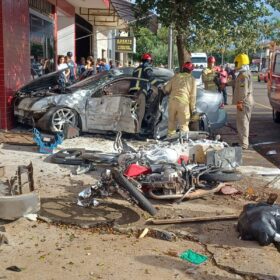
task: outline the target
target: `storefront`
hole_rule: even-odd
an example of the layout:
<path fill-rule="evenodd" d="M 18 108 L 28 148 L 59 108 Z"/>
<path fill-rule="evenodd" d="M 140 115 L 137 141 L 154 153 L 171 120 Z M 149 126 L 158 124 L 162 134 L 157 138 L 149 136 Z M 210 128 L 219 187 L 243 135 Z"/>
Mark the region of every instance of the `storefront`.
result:
<path fill-rule="evenodd" d="M 32 79 L 55 70 L 57 57 L 59 55 L 66 55 L 67 52 L 72 52 L 74 60 L 89 55 L 94 55 L 95 58 L 102 57 L 109 59 L 114 59 L 115 52 L 113 48 L 113 37 L 116 29 L 125 28 L 127 13 L 129 2 L 124 0 L 28 0 L 2 0 L 0 3 L 0 129 L 9 129 L 14 126 L 12 101 L 15 92 L 22 86 L 27 83 Z M 121 10 L 126 10 L 125 14 L 121 15 Z"/>
<path fill-rule="evenodd" d="M 39 1 L 29 0 L 29 12 L 30 34 L 30 51 L 31 73 L 33 77 L 40 76 L 52 72 L 55 68 L 55 44 L 54 35 L 55 27 L 54 17 L 55 6 L 50 3 L 46 1 Z"/>
<path fill-rule="evenodd" d="M 0 129 L 9 129 L 13 127 L 13 118 L 12 101 L 15 91 L 32 79 L 44 73 L 54 71 L 56 66 L 56 58 L 59 53 L 64 55 L 70 50 L 75 56 L 75 7 L 65 0 L 20 0 L 14 1 L 6 0 L 2 0 L 0 6 Z"/>

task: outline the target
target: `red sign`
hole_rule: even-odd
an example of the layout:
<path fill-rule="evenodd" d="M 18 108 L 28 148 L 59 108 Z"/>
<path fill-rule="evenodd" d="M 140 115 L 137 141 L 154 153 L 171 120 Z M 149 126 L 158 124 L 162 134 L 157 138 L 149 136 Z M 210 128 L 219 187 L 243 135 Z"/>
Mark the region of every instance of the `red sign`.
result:
<path fill-rule="evenodd" d="M 110 4 L 110 0 L 103 0 L 104 3 L 107 8 L 109 8 Z"/>

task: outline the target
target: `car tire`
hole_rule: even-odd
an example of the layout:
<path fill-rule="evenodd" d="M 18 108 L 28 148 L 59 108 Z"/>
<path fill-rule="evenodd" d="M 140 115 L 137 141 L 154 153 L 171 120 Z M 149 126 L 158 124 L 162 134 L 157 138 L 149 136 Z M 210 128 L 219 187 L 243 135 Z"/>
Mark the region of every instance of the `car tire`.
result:
<path fill-rule="evenodd" d="M 131 183 L 130 183 L 128 179 L 122 175 L 119 171 L 115 170 L 113 170 L 112 173 L 113 178 L 115 181 L 119 186 L 120 187 L 124 189 L 136 200 L 138 204 L 143 210 L 147 211 L 150 215 L 154 216 L 157 212 L 157 210 L 155 208 L 147 198 Z"/>
<path fill-rule="evenodd" d="M 273 110 L 273 121 L 276 123 L 280 123 L 280 112 L 278 111 Z"/>
<path fill-rule="evenodd" d="M 49 128 L 50 132 L 56 133 L 59 132 L 63 132 L 64 124 L 68 124 L 77 127 L 79 122 L 78 121 L 78 114 L 73 110 L 69 108 L 65 107 L 56 107 L 54 108 L 53 108 L 49 111 L 47 113 L 49 116 Z"/>
<path fill-rule="evenodd" d="M 230 172 L 231 173 L 219 171 L 217 172 L 212 172 L 206 173 L 200 176 L 200 179 L 203 180 L 210 182 L 228 182 L 239 181 L 242 179 L 242 175 L 240 173 Z"/>

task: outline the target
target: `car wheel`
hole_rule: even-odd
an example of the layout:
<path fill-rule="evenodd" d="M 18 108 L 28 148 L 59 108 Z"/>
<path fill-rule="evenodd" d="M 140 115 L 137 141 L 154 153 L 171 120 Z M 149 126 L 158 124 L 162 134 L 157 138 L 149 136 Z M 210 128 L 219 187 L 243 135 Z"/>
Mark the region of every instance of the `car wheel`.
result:
<path fill-rule="evenodd" d="M 280 123 L 280 112 L 278 111 L 273 110 L 273 119 L 275 123 Z"/>
<path fill-rule="evenodd" d="M 52 113 L 50 117 L 50 130 L 53 132 L 59 132 L 63 131 L 64 125 L 67 124 L 74 126 L 74 127 L 78 125 L 78 117 L 76 112 L 69 108 L 56 108 Z"/>

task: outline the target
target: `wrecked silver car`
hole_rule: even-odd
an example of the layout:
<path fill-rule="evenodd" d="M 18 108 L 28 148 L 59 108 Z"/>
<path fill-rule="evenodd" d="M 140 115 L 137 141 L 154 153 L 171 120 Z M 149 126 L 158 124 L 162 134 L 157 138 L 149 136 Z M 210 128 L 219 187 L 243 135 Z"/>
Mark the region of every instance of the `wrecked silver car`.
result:
<path fill-rule="evenodd" d="M 167 133 L 168 106 L 168 97 L 164 95 L 162 91 L 155 87 L 150 86 L 151 88 L 150 94 L 144 98 L 140 95 L 139 97 L 129 94 L 129 88 L 132 79 L 138 79 L 116 70 L 97 74 L 67 87 L 59 87 L 58 82 L 60 72 L 51 73 L 33 81 L 20 89 L 16 94 L 14 101 L 14 114 L 18 122 L 31 125 L 46 131 L 57 132 L 63 130 L 65 124 L 69 124 L 73 126 L 78 126 L 82 132 L 122 131 L 129 133 L 138 133 L 152 136 L 156 138 L 164 137 Z M 205 113 L 200 130 L 206 130 L 215 129 L 223 126 L 226 121 L 226 114 L 224 110 L 220 108 L 222 101 L 222 96 L 216 93 L 208 92 L 198 88 L 197 105 L 198 112 Z M 142 123 L 139 122 L 138 112 L 144 109 L 145 113 Z M 150 82 L 144 80 L 145 84 Z"/>

